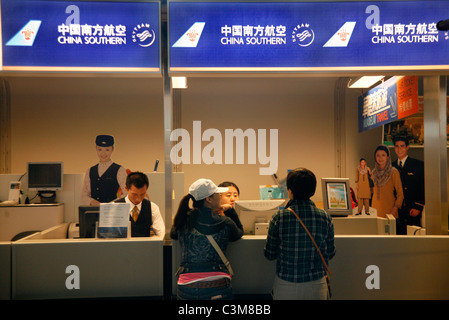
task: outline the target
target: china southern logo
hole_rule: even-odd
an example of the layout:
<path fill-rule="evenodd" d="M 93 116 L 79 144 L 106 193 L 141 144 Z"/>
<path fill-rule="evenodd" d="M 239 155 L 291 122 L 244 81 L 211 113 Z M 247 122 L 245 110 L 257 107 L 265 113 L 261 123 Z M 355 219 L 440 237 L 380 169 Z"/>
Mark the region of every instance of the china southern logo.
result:
<path fill-rule="evenodd" d="M 292 40 L 293 42 L 298 44 L 299 46 L 306 47 L 312 44 L 314 40 L 315 36 L 313 29 L 311 28 L 309 24 L 303 24 L 299 25 L 299 24 L 293 29 L 292 34 Z"/>
<path fill-rule="evenodd" d="M 155 34 L 154 30 L 150 27 L 150 24 L 140 24 L 133 29 L 132 36 L 133 42 L 135 42 L 139 44 L 139 46 L 143 47 L 147 47 L 151 46 L 154 42 L 156 37 Z"/>
<path fill-rule="evenodd" d="M 6 46 L 32 46 L 37 35 L 41 22 L 40 20 L 31 20 L 23 27 L 17 32 L 15 36 L 10 39 L 6 44 Z"/>
<path fill-rule="evenodd" d="M 356 22 L 346 22 L 326 43 L 323 47 L 347 47 L 348 44 L 351 37 L 356 24 Z"/>
<path fill-rule="evenodd" d="M 196 47 L 198 43 L 205 25 L 205 22 L 195 22 L 175 43 L 172 47 Z"/>

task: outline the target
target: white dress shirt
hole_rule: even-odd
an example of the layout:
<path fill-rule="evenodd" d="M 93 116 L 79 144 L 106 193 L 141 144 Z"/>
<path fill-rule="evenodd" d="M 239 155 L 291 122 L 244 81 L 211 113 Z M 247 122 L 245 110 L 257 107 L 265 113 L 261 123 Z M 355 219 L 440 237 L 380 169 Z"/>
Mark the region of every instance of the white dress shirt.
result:
<path fill-rule="evenodd" d="M 163 219 L 158 205 L 150 201 L 151 205 L 152 219 L 152 226 L 151 228 L 156 236 L 164 236 L 165 234 L 165 224 Z M 137 205 L 134 205 L 129 199 L 127 195 L 125 198 L 125 202 L 130 204 L 130 211 L 129 213 L 132 218 L 132 213 L 134 206 L 135 206 L 139 209 L 139 215 L 141 210 L 142 205 L 142 201 Z"/>
<path fill-rule="evenodd" d="M 401 160 L 400 159 L 396 160 L 398 161 L 398 166 L 400 167 L 402 161 L 402 168 L 405 164 L 406 160 L 407 160 L 408 156 L 407 156 L 405 157 Z"/>

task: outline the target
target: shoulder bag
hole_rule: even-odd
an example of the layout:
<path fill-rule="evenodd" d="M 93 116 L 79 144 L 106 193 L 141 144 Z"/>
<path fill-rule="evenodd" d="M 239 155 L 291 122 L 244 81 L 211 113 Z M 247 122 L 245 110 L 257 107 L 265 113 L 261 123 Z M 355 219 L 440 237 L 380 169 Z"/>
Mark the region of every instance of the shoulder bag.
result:
<path fill-rule="evenodd" d="M 330 276 L 331 272 L 327 265 L 323 256 L 320 250 L 313 237 L 302 221 L 299 217 L 295 211 L 290 208 L 286 208 L 293 213 L 307 233 L 315 246 L 321 258 L 326 271 L 326 279 L 329 295 L 329 297 L 332 297 L 330 281 Z"/>
<path fill-rule="evenodd" d="M 232 269 L 229 261 L 224 254 L 219 246 L 216 242 L 212 235 L 206 235 L 206 236 L 212 245 L 219 255 L 223 262 L 227 268 L 231 276 L 233 276 L 233 271 Z"/>

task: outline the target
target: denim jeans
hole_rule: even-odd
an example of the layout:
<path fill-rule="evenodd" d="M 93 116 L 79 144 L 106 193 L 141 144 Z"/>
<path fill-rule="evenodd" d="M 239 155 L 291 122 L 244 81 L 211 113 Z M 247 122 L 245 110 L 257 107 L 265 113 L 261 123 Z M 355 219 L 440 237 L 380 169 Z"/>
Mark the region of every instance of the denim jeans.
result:
<path fill-rule="evenodd" d="M 329 294 L 325 277 L 314 281 L 299 283 L 291 282 L 280 279 L 276 274 L 273 287 L 273 299 L 276 300 L 329 300 Z"/>
<path fill-rule="evenodd" d="M 206 288 L 188 287 L 184 285 L 177 285 L 177 299 L 180 300 L 231 300 L 234 298 L 232 292 L 232 288 L 230 284 L 229 285 L 220 287 Z"/>

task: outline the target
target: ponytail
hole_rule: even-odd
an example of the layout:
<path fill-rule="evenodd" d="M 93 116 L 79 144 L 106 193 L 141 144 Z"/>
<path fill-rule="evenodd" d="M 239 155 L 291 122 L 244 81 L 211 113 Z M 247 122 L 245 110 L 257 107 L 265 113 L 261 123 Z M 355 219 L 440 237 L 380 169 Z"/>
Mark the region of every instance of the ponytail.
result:
<path fill-rule="evenodd" d="M 188 194 L 182 198 L 179 205 L 178 209 L 173 222 L 173 226 L 175 231 L 179 231 L 183 229 L 187 232 L 192 229 L 193 224 L 193 220 L 192 218 L 197 210 L 204 205 L 204 200 L 196 201 L 192 195 Z M 193 203 L 193 209 L 189 205 L 191 199 Z"/>

